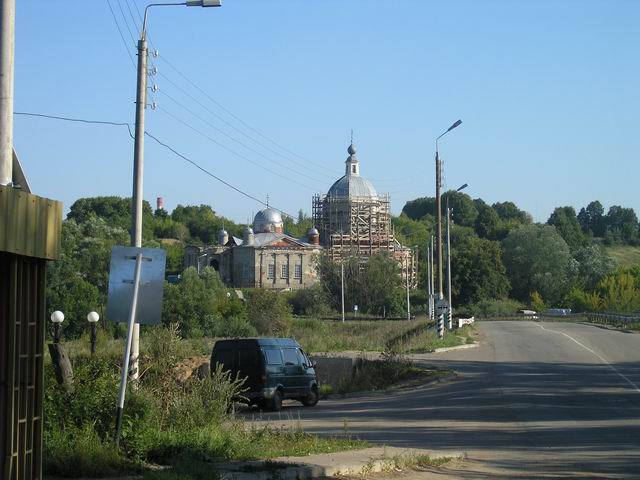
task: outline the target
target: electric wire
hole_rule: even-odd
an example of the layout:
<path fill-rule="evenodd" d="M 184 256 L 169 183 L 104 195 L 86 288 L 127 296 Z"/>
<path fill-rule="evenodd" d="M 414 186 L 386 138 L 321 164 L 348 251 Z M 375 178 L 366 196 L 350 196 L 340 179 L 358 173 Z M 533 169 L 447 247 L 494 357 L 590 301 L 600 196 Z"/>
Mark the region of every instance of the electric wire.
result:
<path fill-rule="evenodd" d="M 129 26 L 129 22 L 128 22 L 120 1 L 121 0 L 116 0 L 118 6 L 120 11 L 126 27 L 129 33 L 132 43 L 133 47 L 134 46 L 136 45 L 136 41 Z"/>
<path fill-rule="evenodd" d="M 226 125 L 242 135 L 246 137 L 259 146 L 273 154 L 278 156 L 289 162 L 307 169 L 314 166 L 307 163 L 302 163 L 286 156 L 250 135 L 240 129 L 227 120 L 200 101 L 185 89 L 180 86 L 163 73 L 159 73 L 160 76 L 193 101 L 209 113 L 214 116 Z M 329 179 L 333 178 L 331 175 L 327 174 L 325 169 L 317 169 L 315 173 L 323 176 Z"/>
<path fill-rule="evenodd" d="M 227 151 L 233 155 L 250 163 L 257 167 L 262 169 L 291 183 L 303 186 L 310 190 L 315 191 L 315 188 L 290 178 L 267 167 L 239 153 L 219 142 L 217 140 L 181 119 L 163 107 L 159 107 L 157 109 L 198 134 L 208 140 Z"/>
<path fill-rule="evenodd" d="M 315 182 L 322 184 L 324 180 L 312 177 L 302 172 L 293 169 L 265 155 L 261 152 L 247 145 L 241 141 L 222 130 L 189 108 L 167 93 L 161 90 L 159 93 L 169 99 L 199 120 L 215 130 L 237 144 L 268 161 L 272 162 L 282 168 L 287 169 L 291 172 Z"/>
<path fill-rule="evenodd" d="M 132 65 L 135 70 L 136 66 L 136 65 L 130 50 L 125 39 L 122 31 L 118 22 L 116 18 L 115 12 L 114 12 L 110 2 L 110 0 L 107 0 L 107 4 L 112 15 L 112 17 L 117 28 L 128 55 L 131 61 Z"/>
<path fill-rule="evenodd" d="M 323 171 L 327 171 L 324 166 L 311 161 L 295 152 L 287 148 L 259 131 L 240 118 L 227 108 L 215 99 L 183 73 L 168 60 L 164 56 L 160 56 L 161 61 L 165 63 L 181 77 L 210 101 L 246 128 L 250 130 L 271 143 L 282 150 L 304 161 L 306 166 L 315 165 Z"/>
<path fill-rule="evenodd" d="M 240 188 L 235 186 L 229 182 L 217 176 L 193 160 L 177 151 L 176 149 L 165 143 L 147 131 L 144 131 L 145 135 L 152 139 L 160 145 L 169 150 L 175 155 L 186 161 L 200 170 L 204 173 L 237 192 L 250 199 L 255 201 L 264 206 L 270 207 L 291 218 L 295 218 L 294 216 L 244 191 Z M 62 116 L 30 112 L 21 112 L 15 111 L 14 115 L 34 117 L 72 122 L 76 123 L 105 125 L 116 126 L 126 126 L 130 137 L 135 140 L 131 130 L 132 125 L 125 122 L 118 122 L 86 119 Z"/>

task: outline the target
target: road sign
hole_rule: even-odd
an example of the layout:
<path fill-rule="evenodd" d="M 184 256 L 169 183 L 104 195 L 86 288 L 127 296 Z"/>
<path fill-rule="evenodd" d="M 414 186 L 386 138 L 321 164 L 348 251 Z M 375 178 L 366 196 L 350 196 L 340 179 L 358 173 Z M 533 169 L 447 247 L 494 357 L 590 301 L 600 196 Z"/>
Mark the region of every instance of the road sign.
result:
<path fill-rule="evenodd" d="M 133 281 L 137 254 L 142 253 L 139 291 L 135 319 L 138 324 L 159 324 L 161 319 L 166 253 L 163 249 L 114 246 L 112 250 L 109 280 L 107 311 L 107 316 L 110 321 L 121 322 L 127 322 L 131 308 L 134 288 Z"/>
<path fill-rule="evenodd" d="M 438 315 L 446 313 L 448 309 L 449 305 L 447 300 L 445 299 L 440 299 L 436 298 L 436 311 Z"/>

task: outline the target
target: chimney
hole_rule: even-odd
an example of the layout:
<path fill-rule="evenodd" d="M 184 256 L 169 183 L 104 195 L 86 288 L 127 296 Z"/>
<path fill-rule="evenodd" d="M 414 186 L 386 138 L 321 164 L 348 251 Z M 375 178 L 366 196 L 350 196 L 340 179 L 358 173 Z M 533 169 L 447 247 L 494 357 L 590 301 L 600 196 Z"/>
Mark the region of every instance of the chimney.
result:
<path fill-rule="evenodd" d="M 157 210 L 164 210 L 164 202 L 163 197 L 157 197 Z"/>

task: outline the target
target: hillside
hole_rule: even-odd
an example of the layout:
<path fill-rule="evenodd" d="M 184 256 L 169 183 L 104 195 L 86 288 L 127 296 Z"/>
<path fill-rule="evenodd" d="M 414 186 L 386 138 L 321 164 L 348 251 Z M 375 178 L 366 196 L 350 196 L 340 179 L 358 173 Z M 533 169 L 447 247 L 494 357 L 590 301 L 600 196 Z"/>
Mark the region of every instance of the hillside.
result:
<path fill-rule="evenodd" d="M 626 268 L 640 265 L 640 246 L 630 246 L 622 245 L 618 246 L 605 247 L 607 254 L 613 258 L 619 267 Z"/>

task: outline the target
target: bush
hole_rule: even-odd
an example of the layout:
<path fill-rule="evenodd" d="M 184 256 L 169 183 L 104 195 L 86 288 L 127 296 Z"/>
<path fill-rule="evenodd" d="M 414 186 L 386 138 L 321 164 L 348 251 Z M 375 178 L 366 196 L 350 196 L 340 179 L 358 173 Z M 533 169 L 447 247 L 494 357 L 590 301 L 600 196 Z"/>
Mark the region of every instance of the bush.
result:
<path fill-rule="evenodd" d="M 287 298 L 289 304 L 292 308 L 294 314 L 304 316 L 323 316 L 331 313 L 331 308 L 329 304 L 329 298 L 327 294 L 319 284 L 307 288 L 294 291 Z"/>
<path fill-rule="evenodd" d="M 254 289 L 249 293 L 249 297 L 247 305 L 247 310 L 249 322 L 254 326 L 258 333 L 262 335 L 285 336 L 289 335 L 291 328 L 292 320 L 291 307 L 287 302 L 285 297 L 281 294 L 261 289 Z"/>
<path fill-rule="evenodd" d="M 519 310 L 526 308 L 523 304 L 515 300 L 509 299 L 499 299 L 497 300 L 484 300 L 460 309 L 459 311 L 460 315 L 464 312 L 471 315 L 482 316 L 507 315 L 513 314 Z"/>

